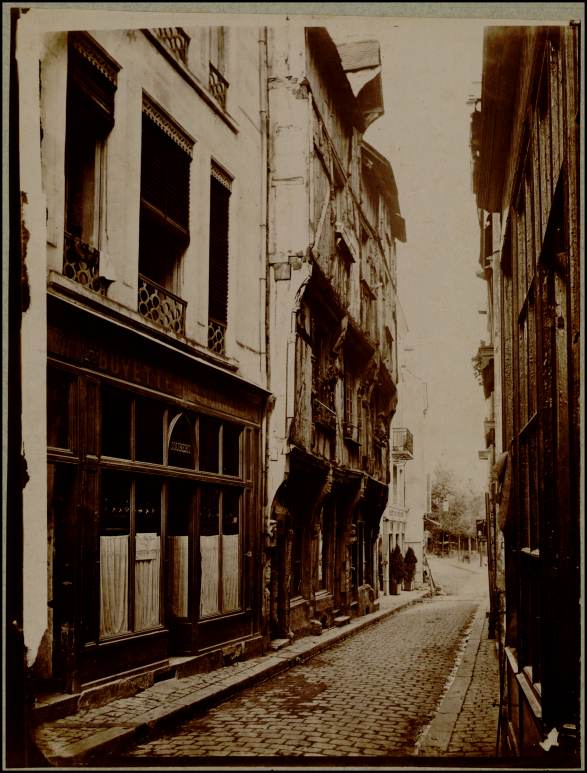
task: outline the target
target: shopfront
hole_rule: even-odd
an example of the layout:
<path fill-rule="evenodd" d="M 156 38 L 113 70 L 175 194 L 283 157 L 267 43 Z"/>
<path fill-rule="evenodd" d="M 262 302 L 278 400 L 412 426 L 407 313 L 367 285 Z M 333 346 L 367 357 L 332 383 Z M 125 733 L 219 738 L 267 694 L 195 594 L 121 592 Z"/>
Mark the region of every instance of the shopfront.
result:
<path fill-rule="evenodd" d="M 199 655 L 238 642 L 251 652 L 261 651 L 260 503 L 260 431 L 266 392 L 242 379 L 155 340 L 50 298 L 48 349 L 48 509 L 50 544 L 50 612 L 53 678 L 71 690 L 167 662 L 169 655 Z"/>

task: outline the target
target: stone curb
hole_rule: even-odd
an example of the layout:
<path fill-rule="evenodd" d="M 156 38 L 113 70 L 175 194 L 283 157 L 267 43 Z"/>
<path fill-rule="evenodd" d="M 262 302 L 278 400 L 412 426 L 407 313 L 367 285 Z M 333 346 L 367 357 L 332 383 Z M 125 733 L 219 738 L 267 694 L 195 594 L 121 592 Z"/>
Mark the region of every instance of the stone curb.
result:
<path fill-rule="evenodd" d="M 441 702 L 431 723 L 420 740 L 417 752 L 417 756 L 437 756 L 446 753 L 452 736 L 457 719 L 461 711 L 472 677 L 479 649 L 481 645 L 481 638 L 486 616 L 486 605 L 480 605 L 476 612 L 468 634 L 468 639 L 456 674 Z"/>
<path fill-rule="evenodd" d="M 218 683 L 197 689 L 192 694 L 173 700 L 170 695 L 167 703 L 128 721 L 113 720 L 112 727 L 98 729 L 89 737 L 66 746 L 45 754 L 48 764 L 55 767 L 72 766 L 94 760 L 100 755 L 118 752 L 134 742 L 143 742 L 167 725 L 185 719 L 198 712 L 207 710 L 220 703 L 242 690 L 271 678 L 319 654 L 364 629 L 431 595 L 429 590 L 410 591 L 410 598 L 399 601 L 393 608 L 380 610 L 365 617 L 356 618 L 343 627 L 328 630 L 318 636 L 304 637 L 286 648 L 275 653 L 268 653 L 266 662 L 254 665 L 245 672 L 219 679 Z"/>

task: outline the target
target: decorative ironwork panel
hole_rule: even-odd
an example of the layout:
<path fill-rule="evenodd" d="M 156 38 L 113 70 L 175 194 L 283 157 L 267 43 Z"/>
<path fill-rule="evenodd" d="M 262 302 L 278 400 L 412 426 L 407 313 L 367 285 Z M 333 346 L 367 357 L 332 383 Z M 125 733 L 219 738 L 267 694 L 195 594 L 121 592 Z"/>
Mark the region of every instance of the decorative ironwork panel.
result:
<path fill-rule="evenodd" d="M 226 110 L 226 97 L 229 84 L 220 71 L 211 63 L 209 65 L 209 88 L 215 98 L 222 108 Z"/>
<path fill-rule="evenodd" d="M 217 353 L 223 355 L 225 354 L 225 347 L 226 325 L 211 319 L 210 318 L 208 326 L 208 348 Z"/>
<path fill-rule="evenodd" d="M 182 28 L 156 28 L 155 33 L 160 41 L 167 47 L 176 58 L 187 65 L 187 53 L 190 41 L 190 37 L 185 32 Z"/>
<path fill-rule="evenodd" d="M 91 246 L 79 238 L 65 232 L 63 275 L 102 295 L 106 296 L 106 285 L 99 275 L 99 250 Z"/>
<path fill-rule="evenodd" d="M 138 310 L 141 315 L 168 330 L 183 336 L 185 332 L 185 314 L 186 302 L 169 291 L 145 277 L 139 274 L 138 305 Z"/>

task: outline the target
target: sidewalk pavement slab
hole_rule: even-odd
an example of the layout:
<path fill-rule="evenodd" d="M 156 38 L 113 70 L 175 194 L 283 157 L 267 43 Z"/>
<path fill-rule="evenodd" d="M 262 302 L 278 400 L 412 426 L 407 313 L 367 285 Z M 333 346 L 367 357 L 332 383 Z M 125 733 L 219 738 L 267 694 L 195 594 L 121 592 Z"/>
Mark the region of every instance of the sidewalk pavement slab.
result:
<path fill-rule="evenodd" d="M 456 727 L 468 694 L 473 694 L 477 691 L 490 689 L 498 696 L 497 668 L 494 669 L 495 685 L 478 684 L 474 677 L 475 666 L 484 658 L 494 656 L 497 663 L 497 653 L 488 653 L 488 648 L 482 646 L 487 633 L 487 606 L 481 603 L 473 620 L 456 673 L 443 698 L 432 721 L 418 741 L 416 755 L 429 757 L 450 756 L 451 741 L 454 737 Z M 477 740 L 469 734 L 465 740 L 464 747 L 469 750 L 468 756 L 474 756 L 476 745 L 481 750 L 491 753 L 494 747 L 497 728 L 497 712 L 494 706 L 490 706 L 488 720 L 481 726 L 477 722 L 476 727 L 480 736 Z"/>

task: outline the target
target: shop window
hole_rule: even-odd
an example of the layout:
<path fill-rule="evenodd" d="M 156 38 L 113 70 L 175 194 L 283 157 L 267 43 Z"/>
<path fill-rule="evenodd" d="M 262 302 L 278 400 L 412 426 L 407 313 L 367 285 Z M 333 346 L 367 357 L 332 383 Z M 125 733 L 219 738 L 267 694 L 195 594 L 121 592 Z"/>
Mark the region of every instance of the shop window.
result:
<path fill-rule="evenodd" d="M 229 424 L 224 424 L 222 436 L 222 472 L 226 475 L 238 476 L 240 473 L 240 439 L 242 431 L 240 427 Z"/>
<path fill-rule="evenodd" d="M 102 478 L 102 491 L 100 545 L 100 634 L 101 638 L 123 634 L 129 631 L 129 610 L 128 599 L 129 577 L 129 545 L 131 526 L 131 482 L 129 476 L 104 472 Z"/>
<path fill-rule="evenodd" d="M 199 459 L 200 465 L 200 470 L 213 473 L 218 473 L 220 468 L 220 429 L 221 423 L 216 419 L 205 416 L 201 416 L 199 422 L 199 444 L 200 452 Z"/>
<path fill-rule="evenodd" d="M 190 166 L 193 142 L 151 99 L 144 95 L 143 104 L 141 164 L 141 202 L 139 232 L 139 281 L 138 310 L 143 316 L 173 332 L 183 336 L 185 330 L 185 301 L 179 297 L 181 262 L 189 241 L 189 196 Z"/>
<path fill-rule="evenodd" d="M 193 420 L 188 414 L 183 412 L 176 415 L 171 421 L 169 427 L 168 462 L 169 465 L 188 469 L 194 469 L 195 465 L 195 432 Z"/>
<path fill-rule="evenodd" d="M 161 483 L 153 478 L 142 477 L 137 479 L 135 489 L 135 553 L 134 606 L 135 612 L 134 631 L 149 629 L 158 626 L 160 622 L 160 590 L 161 538 L 160 534 L 161 516 Z"/>
<path fill-rule="evenodd" d="M 223 496 L 222 519 L 222 599 L 224 612 L 237 611 L 240 607 L 240 510 L 241 492 L 230 489 L 224 489 Z"/>
<path fill-rule="evenodd" d="M 126 392 L 104 384 L 101 391 L 102 400 L 101 413 L 101 452 L 103 456 L 107 456 L 125 459 L 130 459 L 131 415 L 131 396 Z"/>
<path fill-rule="evenodd" d="M 231 192 L 232 180 L 221 168 L 214 164 L 211 171 L 210 194 L 209 277 L 208 340 L 208 348 L 219 354 L 225 354 L 225 342 L 227 322 L 229 243 L 229 203 Z"/>
<path fill-rule="evenodd" d="M 186 618 L 189 613 L 189 539 L 193 497 L 193 490 L 191 485 L 180 481 L 170 481 L 168 485 L 167 558 L 167 571 L 168 575 L 167 586 L 168 609 L 171 615 L 178 618 Z"/>
<path fill-rule="evenodd" d="M 104 471 L 102 475 L 100 531 L 100 637 L 105 638 L 119 635 L 132 631 L 146 630 L 160 625 L 160 567 L 161 483 L 156 479 L 141 477 L 134 479 L 126 473 Z M 131 564 L 131 543 L 134 549 L 134 565 Z"/>
<path fill-rule="evenodd" d="M 240 609 L 240 508 L 241 492 L 219 487 L 203 487 L 200 496 L 200 539 L 201 575 L 200 615 L 204 618 Z"/>
<path fill-rule="evenodd" d="M 163 406 L 156 401 L 146 398 L 137 398 L 135 402 L 135 460 L 159 464 L 163 462 Z"/>
<path fill-rule="evenodd" d="M 71 450 L 73 445 L 71 418 L 73 413 L 71 404 L 73 395 L 73 377 L 67 372 L 53 368 L 48 368 L 47 375 L 47 443 L 49 447 Z"/>
<path fill-rule="evenodd" d="M 65 221 L 64 274 L 86 286 L 99 292 L 105 292 L 99 273 L 99 252 L 104 231 L 106 183 L 105 164 L 107 139 L 114 122 L 114 96 L 117 84 L 118 68 L 89 36 L 81 33 L 72 33 L 69 39 L 66 119 L 65 172 Z"/>

